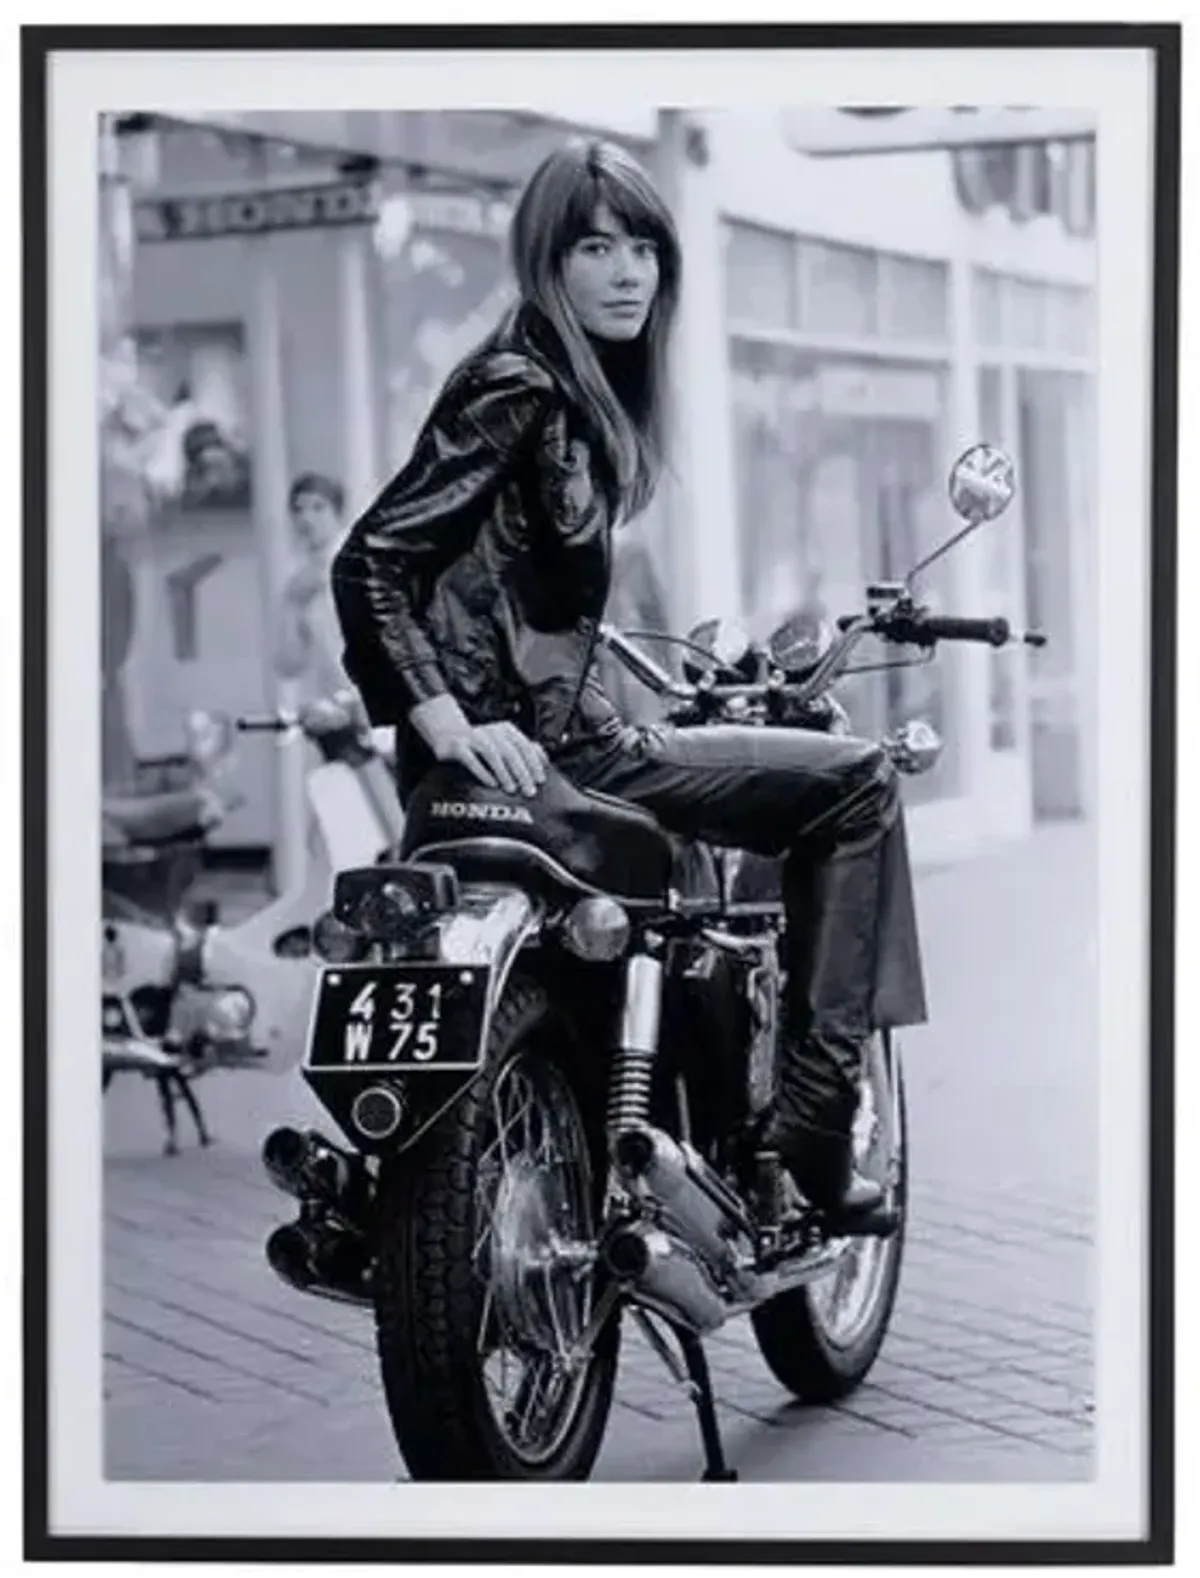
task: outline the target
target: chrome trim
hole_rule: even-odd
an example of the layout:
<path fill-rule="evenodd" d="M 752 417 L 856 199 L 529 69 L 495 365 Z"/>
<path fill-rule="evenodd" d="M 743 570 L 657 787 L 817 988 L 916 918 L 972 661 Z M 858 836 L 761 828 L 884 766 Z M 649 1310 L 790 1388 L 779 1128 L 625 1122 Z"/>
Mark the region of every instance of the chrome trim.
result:
<path fill-rule="evenodd" d="M 624 998 L 618 1044 L 624 1050 L 655 1054 L 658 1049 L 662 995 L 663 967 L 661 960 L 646 953 L 637 953 L 630 957 L 626 965 Z"/>
<path fill-rule="evenodd" d="M 610 890 L 598 888 L 575 875 L 559 862 L 535 846 L 521 840 L 499 837 L 476 837 L 467 839 L 446 840 L 432 844 L 424 844 L 408 852 L 407 858 L 418 859 L 435 853 L 442 854 L 448 851 L 479 851 L 502 854 L 508 851 L 518 851 L 522 856 L 530 857 L 564 887 L 591 896 L 610 898 L 630 907 L 665 911 L 668 906 L 665 892 L 662 899 L 635 898 Z"/>

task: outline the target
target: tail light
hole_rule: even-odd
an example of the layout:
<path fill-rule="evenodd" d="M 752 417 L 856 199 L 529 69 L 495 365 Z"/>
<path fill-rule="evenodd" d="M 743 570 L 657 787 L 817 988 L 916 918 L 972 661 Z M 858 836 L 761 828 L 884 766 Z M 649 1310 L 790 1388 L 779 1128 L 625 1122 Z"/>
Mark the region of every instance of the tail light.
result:
<path fill-rule="evenodd" d="M 336 879 L 333 912 L 335 918 L 371 942 L 405 942 L 425 932 L 437 919 L 458 907 L 459 891 L 455 872 L 448 866 L 418 863 L 362 868 L 340 873 Z"/>

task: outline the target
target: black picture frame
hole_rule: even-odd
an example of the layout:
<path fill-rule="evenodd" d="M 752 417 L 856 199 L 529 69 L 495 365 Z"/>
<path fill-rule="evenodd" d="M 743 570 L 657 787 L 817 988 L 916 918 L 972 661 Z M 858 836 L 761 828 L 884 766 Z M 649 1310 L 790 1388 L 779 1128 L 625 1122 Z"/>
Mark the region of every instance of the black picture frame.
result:
<path fill-rule="evenodd" d="M 71 26 L 22 28 L 23 395 L 25 414 L 23 497 L 23 640 L 24 1190 L 24 1557 L 30 1561 L 487 1562 L 834 1564 L 1169 1564 L 1175 1538 L 1174 1299 L 1174 884 L 1176 793 L 1176 510 L 1181 81 L 1181 28 L 1174 24 L 896 24 L 833 25 L 289 26 Z M 1142 1540 L 980 1540 L 446 1539 L 64 1536 L 50 1529 L 48 1434 L 48 906 L 47 902 L 48 680 L 47 74 L 52 54 L 96 50 L 144 51 L 445 49 L 828 49 L 866 46 L 876 49 L 1139 49 L 1152 55 L 1155 70 L 1151 557 L 1150 958 L 1148 1017 L 1150 1143 L 1148 1147 L 1148 1526 Z"/>

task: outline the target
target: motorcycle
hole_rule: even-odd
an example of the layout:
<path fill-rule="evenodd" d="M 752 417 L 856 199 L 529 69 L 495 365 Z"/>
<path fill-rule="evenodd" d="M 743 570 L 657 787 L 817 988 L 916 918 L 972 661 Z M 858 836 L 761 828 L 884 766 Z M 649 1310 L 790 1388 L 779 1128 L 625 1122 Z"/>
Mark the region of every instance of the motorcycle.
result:
<path fill-rule="evenodd" d="M 106 798 L 103 866 L 102 997 L 102 1090 L 107 1090 L 116 1072 L 137 1072 L 157 1085 L 167 1130 L 166 1155 L 178 1153 L 173 1097 L 180 1095 L 188 1107 L 202 1146 L 211 1138 L 190 1083 L 212 1068 L 256 1067 L 276 1072 L 295 1063 L 295 1048 L 303 1045 L 316 975 L 311 925 L 326 903 L 334 872 L 375 859 L 398 840 L 404 822 L 390 777 L 374 738 L 361 721 L 355 697 L 335 697 L 292 711 L 236 721 L 198 711 L 187 723 L 189 783 L 150 794 Z M 305 790 L 313 831 L 313 848 L 302 879 L 238 925 L 222 926 L 217 904 L 189 902 L 188 892 L 201 869 L 205 839 L 234 803 L 220 783 L 235 761 L 234 732 L 305 736 L 321 756 L 307 776 Z"/>
<path fill-rule="evenodd" d="M 269 1134 L 262 1153 L 267 1175 L 298 1203 L 298 1218 L 274 1230 L 265 1246 L 270 1267 L 293 1288 L 372 1309 L 384 1394 L 398 1447 L 413 1479 L 586 1480 L 602 1443 L 614 1390 L 622 1318 L 626 1311 L 694 1402 L 709 1480 L 732 1480 L 717 1424 L 703 1337 L 746 1313 L 767 1366 L 798 1398 L 824 1402 L 849 1394 L 870 1371 L 888 1326 L 902 1261 L 909 1162 L 900 1045 L 887 1031 L 870 1039 L 853 1139 L 857 1169 L 886 1185 L 885 1211 L 852 1236 L 832 1230 L 760 1141 L 770 1104 L 782 978 L 783 904 L 732 855 L 671 837 L 645 812 L 610 796 L 581 792 L 553 773 L 532 802 L 484 786 L 451 764 L 435 768 L 409 801 L 404 841 L 383 863 L 340 872 L 313 941 L 324 962 L 302 1075 L 350 1144 L 285 1127 Z M 1009 458 L 979 445 L 955 462 L 949 492 L 965 525 L 900 583 L 878 584 L 821 652 L 688 638 L 690 676 L 678 681 L 628 637 L 604 625 L 601 637 L 639 679 L 662 695 L 674 722 L 837 727 L 828 692 L 865 636 L 915 649 L 929 662 L 941 640 L 1042 643 L 1039 634 L 1013 634 L 1006 620 L 941 617 L 916 601 L 914 579 L 940 554 L 1005 508 L 1016 486 Z M 903 772 L 927 771 L 942 747 L 930 725 L 913 720 L 884 742 Z"/>

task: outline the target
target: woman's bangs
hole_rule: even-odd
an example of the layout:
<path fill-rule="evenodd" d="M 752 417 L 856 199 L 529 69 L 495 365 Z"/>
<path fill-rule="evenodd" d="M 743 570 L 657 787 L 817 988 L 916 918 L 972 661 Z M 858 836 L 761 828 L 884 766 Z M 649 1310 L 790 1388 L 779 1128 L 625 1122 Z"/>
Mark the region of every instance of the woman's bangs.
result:
<path fill-rule="evenodd" d="M 621 179 L 615 172 L 604 171 L 596 179 L 597 194 L 596 205 L 604 204 L 629 234 L 636 239 L 652 241 L 661 248 L 671 242 L 670 225 L 662 208 L 652 192 L 639 190 L 633 182 Z"/>
<path fill-rule="evenodd" d="M 600 179 L 594 175 L 589 175 L 573 184 L 567 193 L 558 231 L 558 250 L 563 256 L 586 237 L 594 233 L 597 211 L 605 200 L 602 193 Z"/>
<path fill-rule="evenodd" d="M 564 208 L 559 236 L 560 250 L 564 254 L 586 237 L 595 233 L 597 214 L 605 207 L 631 237 L 654 242 L 661 249 L 672 245 L 671 229 L 663 211 L 651 194 L 642 194 L 630 183 L 611 170 L 588 172 L 586 179 L 577 182 L 570 191 Z"/>

